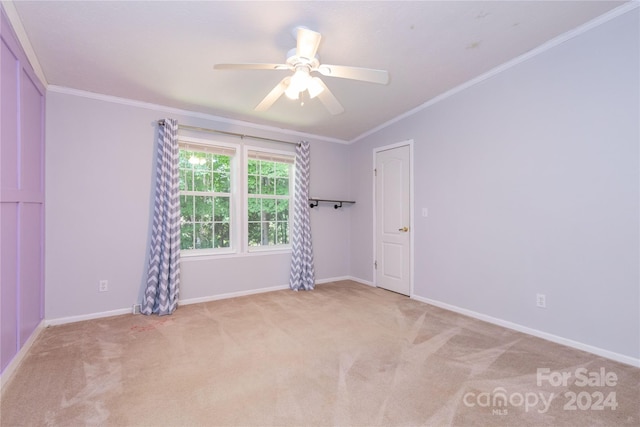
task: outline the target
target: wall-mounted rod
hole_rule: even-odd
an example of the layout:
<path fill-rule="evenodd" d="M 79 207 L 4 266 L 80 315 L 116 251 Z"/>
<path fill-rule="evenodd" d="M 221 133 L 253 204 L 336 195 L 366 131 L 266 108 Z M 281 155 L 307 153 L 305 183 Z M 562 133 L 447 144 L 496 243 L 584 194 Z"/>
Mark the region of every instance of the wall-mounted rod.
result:
<path fill-rule="evenodd" d="M 319 205 L 319 202 L 325 202 L 334 203 L 334 209 L 337 209 L 343 207 L 343 203 L 351 204 L 355 204 L 357 202 L 353 201 L 337 200 L 329 199 L 325 199 L 309 198 L 309 204 L 310 208 L 313 208 Z"/>
<path fill-rule="evenodd" d="M 291 144 L 298 145 L 298 142 L 293 142 L 276 139 L 262 137 L 250 135 L 231 132 L 199 127 L 192 126 L 179 124 L 178 127 L 181 129 L 211 133 L 215 133 L 238 137 L 242 139 L 247 138 L 258 140 Z M 158 120 L 158 125 L 163 125 L 165 124 L 164 120 Z"/>

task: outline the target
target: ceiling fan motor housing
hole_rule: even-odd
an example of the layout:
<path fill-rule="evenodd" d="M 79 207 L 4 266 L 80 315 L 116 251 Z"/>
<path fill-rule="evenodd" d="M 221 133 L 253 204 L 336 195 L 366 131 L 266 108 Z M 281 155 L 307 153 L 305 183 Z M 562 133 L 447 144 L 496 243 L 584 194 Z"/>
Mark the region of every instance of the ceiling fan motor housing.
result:
<path fill-rule="evenodd" d="M 293 71 L 300 65 L 304 65 L 309 66 L 310 70 L 318 67 L 319 63 L 319 59 L 318 55 L 311 59 L 300 57 L 297 54 L 296 50 L 298 49 L 294 48 L 288 51 L 287 56 L 286 62 Z"/>

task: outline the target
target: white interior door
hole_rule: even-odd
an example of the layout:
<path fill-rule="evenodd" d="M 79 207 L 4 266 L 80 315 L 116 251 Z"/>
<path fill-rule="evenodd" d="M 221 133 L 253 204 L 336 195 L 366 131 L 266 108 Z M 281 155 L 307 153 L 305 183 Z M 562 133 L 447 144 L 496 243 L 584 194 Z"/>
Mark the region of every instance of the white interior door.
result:
<path fill-rule="evenodd" d="M 376 152 L 376 163 L 375 189 L 376 197 L 376 286 L 409 296 L 411 291 L 410 266 L 411 257 L 410 230 L 411 219 L 410 202 L 410 157 L 411 153 L 409 144 L 398 147 Z"/>

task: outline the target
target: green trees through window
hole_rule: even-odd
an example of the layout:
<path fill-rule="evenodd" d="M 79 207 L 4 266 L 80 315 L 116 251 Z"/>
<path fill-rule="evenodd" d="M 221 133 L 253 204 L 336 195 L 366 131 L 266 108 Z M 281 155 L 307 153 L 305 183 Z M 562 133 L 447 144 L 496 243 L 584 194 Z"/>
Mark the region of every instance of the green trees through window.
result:
<path fill-rule="evenodd" d="M 289 244 L 289 216 L 291 164 L 257 159 L 249 159 L 247 170 L 248 197 L 247 201 L 248 213 L 248 246 L 281 245 Z"/>
<path fill-rule="evenodd" d="M 230 239 L 231 179 L 230 156 L 181 149 L 179 162 L 180 172 L 181 241 L 181 249 L 196 249 L 229 248 L 231 243 Z"/>
<path fill-rule="evenodd" d="M 269 249 L 289 245 L 291 198 L 293 178 L 293 155 L 264 151 L 242 151 L 246 157 L 246 167 L 244 176 L 239 176 L 238 169 L 243 164 L 235 159 L 241 152 L 235 148 L 210 146 L 182 141 L 180 149 L 179 165 L 180 179 L 181 238 L 181 250 L 207 253 Z M 245 197 L 238 197 L 237 190 L 243 188 L 247 191 Z M 246 214 L 233 217 L 241 211 L 240 206 L 245 206 Z"/>

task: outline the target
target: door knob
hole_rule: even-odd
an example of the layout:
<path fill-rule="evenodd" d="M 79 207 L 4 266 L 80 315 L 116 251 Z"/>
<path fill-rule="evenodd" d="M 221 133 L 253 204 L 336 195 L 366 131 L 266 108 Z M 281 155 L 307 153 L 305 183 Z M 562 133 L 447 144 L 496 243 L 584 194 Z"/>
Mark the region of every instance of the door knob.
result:
<path fill-rule="evenodd" d="M 400 228 L 399 227 L 398 231 L 407 232 L 409 231 L 409 228 L 405 226 L 406 227 Z"/>

